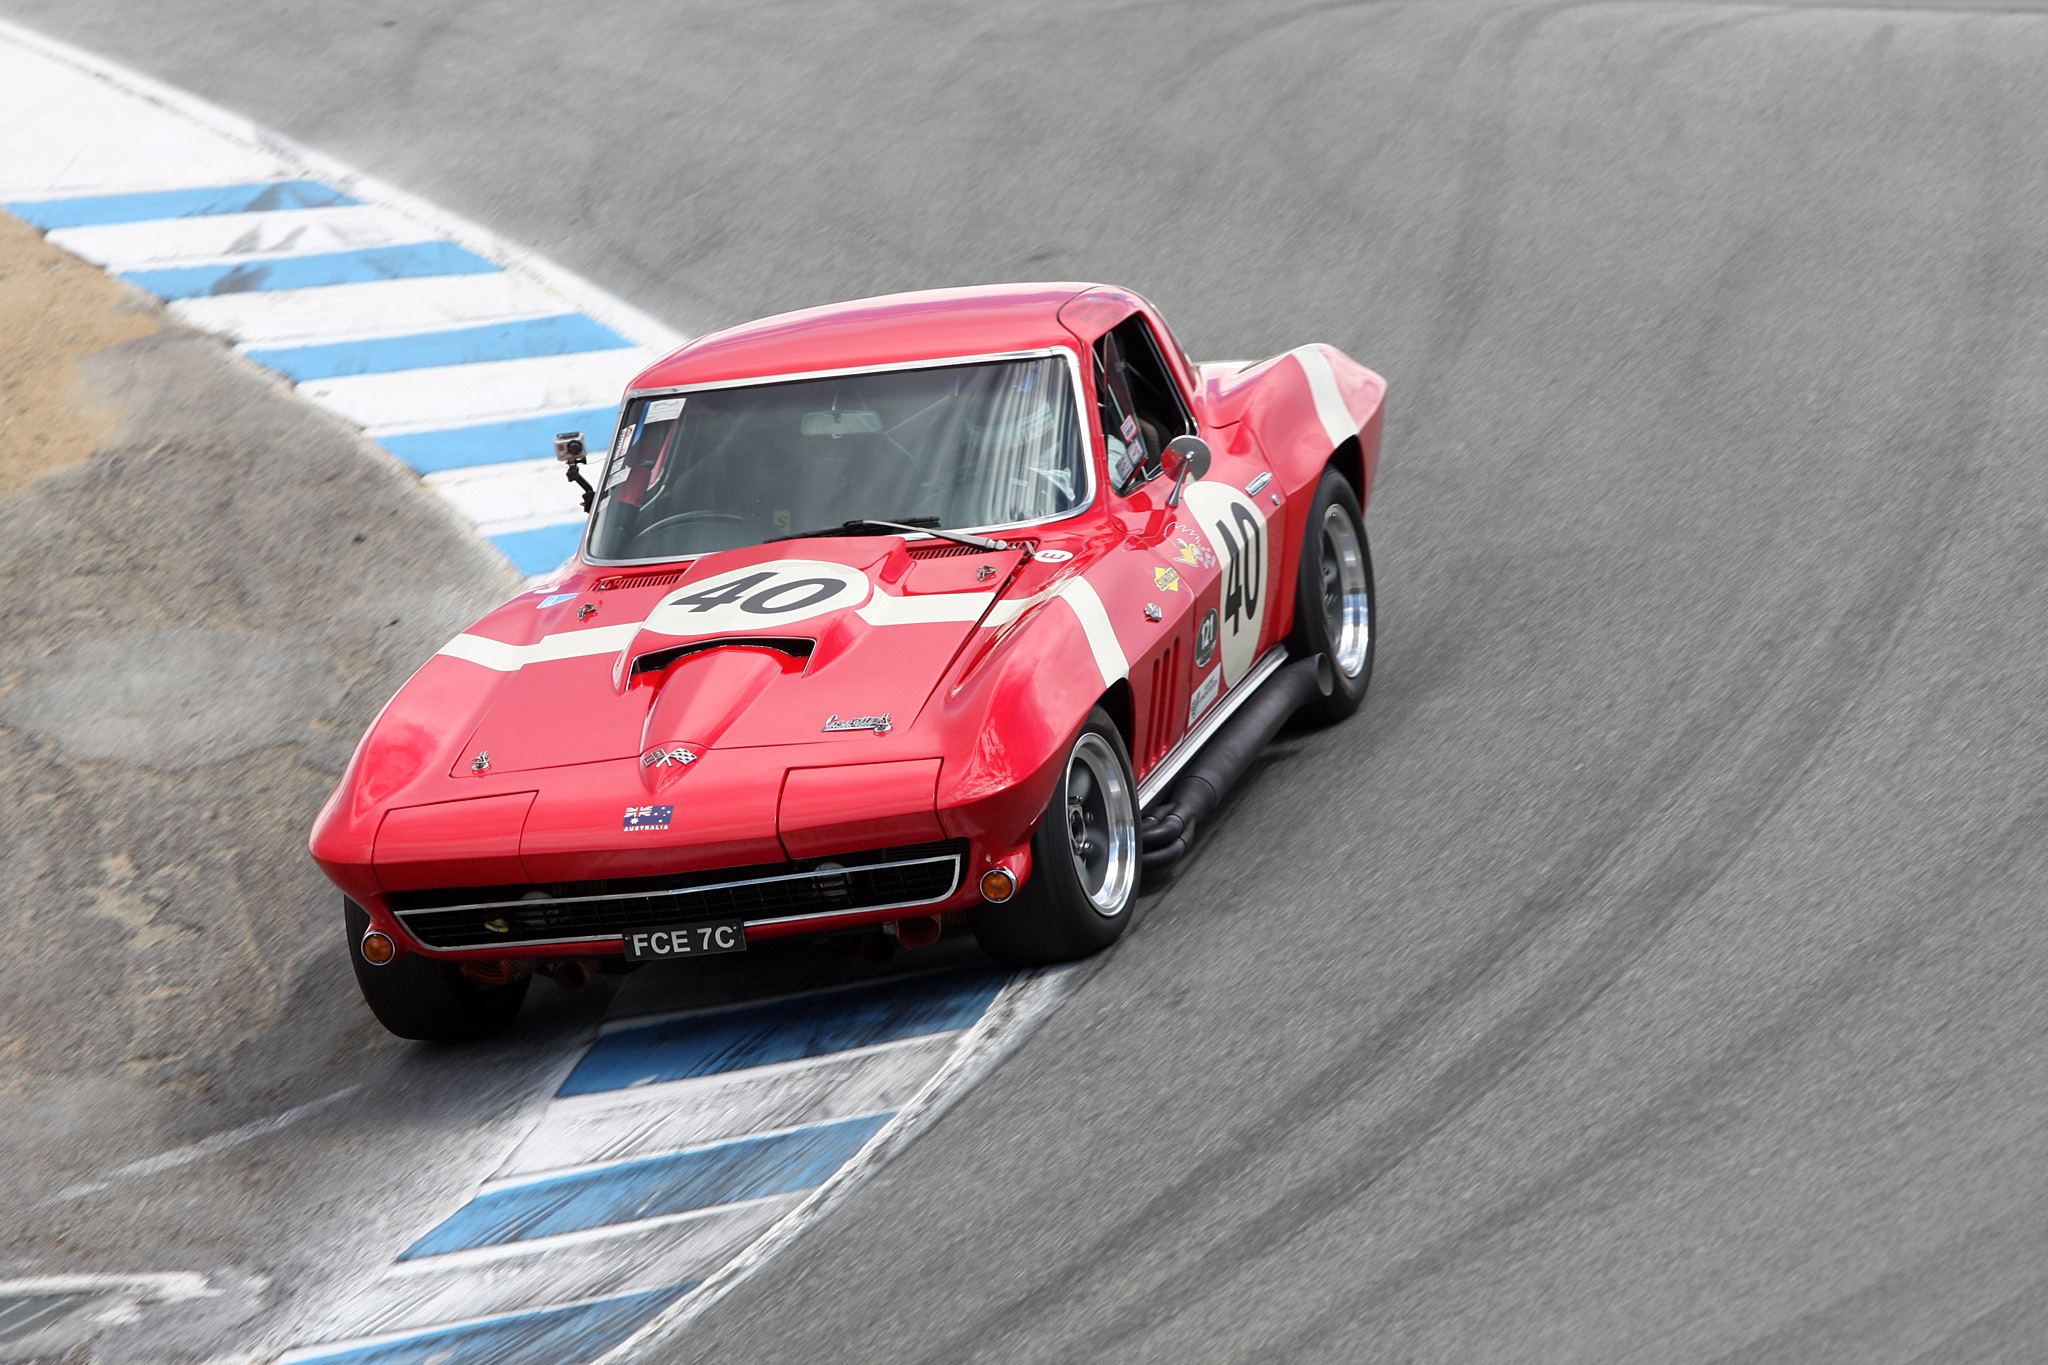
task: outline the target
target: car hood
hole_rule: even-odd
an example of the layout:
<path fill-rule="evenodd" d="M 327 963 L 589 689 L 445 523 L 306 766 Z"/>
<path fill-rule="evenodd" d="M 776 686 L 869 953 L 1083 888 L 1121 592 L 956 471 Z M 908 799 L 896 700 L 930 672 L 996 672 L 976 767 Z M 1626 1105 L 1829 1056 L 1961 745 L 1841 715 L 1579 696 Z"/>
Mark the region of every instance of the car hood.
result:
<path fill-rule="evenodd" d="M 908 728 L 967 640 L 1028 561 L 1027 549 L 989 552 L 891 537 L 805 540 L 709 555 L 681 569 L 620 574 L 597 580 L 590 592 L 520 598 L 477 624 L 443 651 L 484 665 L 492 694 L 449 776 L 486 771 L 495 774 L 639 756 L 649 790 L 659 790 L 709 750 L 802 744 L 847 746 L 865 758 L 880 736 Z"/>

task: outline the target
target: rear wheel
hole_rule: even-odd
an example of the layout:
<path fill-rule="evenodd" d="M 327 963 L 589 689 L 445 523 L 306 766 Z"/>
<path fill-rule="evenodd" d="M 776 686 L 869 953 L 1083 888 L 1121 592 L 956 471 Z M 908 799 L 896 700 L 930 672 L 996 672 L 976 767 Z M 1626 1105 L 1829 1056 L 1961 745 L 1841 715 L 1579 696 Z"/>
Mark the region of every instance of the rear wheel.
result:
<path fill-rule="evenodd" d="M 1348 482 L 1335 469 L 1326 469 L 1318 485 L 1298 569 L 1295 627 L 1289 642 L 1293 653 L 1301 657 L 1324 653 L 1332 663 L 1335 684 L 1330 695 L 1306 704 L 1298 714 L 1307 719 L 1329 723 L 1350 717 L 1364 700 L 1371 674 L 1378 621 L 1372 564 L 1363 521 L 1355 495 Z"/>
<path fill-rule="evenodd" d="M 351 960 L 362 995 L 379 1022 L 396 1036 L 415 1040 L 445 1042 L 479 1040 L 501 1031 L 518 1014 L 531 978 L 522 978 L 503 986 L 484 986 L 470 979 L 456 964 L 411 953 L 382 966 L 370 963 L 361 954 L 361 941 L 369 926 L 368 912 L 351 900 L 344 900 L 345 926 Z"/>
<path fill-rule="evenodd" d="M 1010 903 L 977 905 L 967 915 L 982 948 L 998 962 L 1013 966 L 1035 966 L 1081 958 L 1110 945 L 1123 933 L 1138 884 L 1139 849 L 1135 782 L 1121 736 L 1105 712 L 1095 707 L 1073 744 L 1053 796 L 1032 840 L 1032 872 L 1029 880 Z"/>

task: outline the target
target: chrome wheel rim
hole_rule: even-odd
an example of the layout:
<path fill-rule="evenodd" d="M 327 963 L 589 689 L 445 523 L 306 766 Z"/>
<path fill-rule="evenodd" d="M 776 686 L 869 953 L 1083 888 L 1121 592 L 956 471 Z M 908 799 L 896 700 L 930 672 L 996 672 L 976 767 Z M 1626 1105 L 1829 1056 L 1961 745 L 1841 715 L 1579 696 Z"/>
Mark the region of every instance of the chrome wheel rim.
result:
<path fill-rule="evenodd" d="M 1356 677 L 1364 666 L 1371 642 L 1370 594 L 1362 544 L 1350 514 L 1341 504 L 1333 504 L 1327 509 L 1322 528 L 1321 587 L 1326 627 L 1335 666 L 1347 676 Z"/>
<path fill-rule="evenodd" d="M 1121 763 L 1105 737 L 1089 731 L 1079 738 L 1071 754 L 1065 780 L 1066 822 L 1070 853 L 1079 883 L 1096 913 L 1109 919 L 1124 912 L 1135 880 L 1138 858 L 1135 801 Z"/>

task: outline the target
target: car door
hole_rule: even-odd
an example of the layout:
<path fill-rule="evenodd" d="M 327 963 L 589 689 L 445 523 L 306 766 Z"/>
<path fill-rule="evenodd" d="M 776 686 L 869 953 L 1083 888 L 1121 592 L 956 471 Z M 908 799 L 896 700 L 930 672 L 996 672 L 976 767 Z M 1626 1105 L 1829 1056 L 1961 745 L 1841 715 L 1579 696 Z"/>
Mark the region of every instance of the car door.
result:
<path fill-rule="evenodd" d="M 1235 431 L 1198 433 L 1189 404 L 1144 313 L 1135 313 L 1099 338 L 1094 347 L 1097 414 L 1109 456 L 1114 504 L 1129 534 L 1126 549 L 1147 615 L 1157 608 L 1156 647 L 1132 664 L 1133 764 L 1142 779 L 1249 670 L 1268 614 L 1271 542 L 1257 503 L 1241 489 L 1268 472 L 1255 447 Z M 1173 487 L 1160 468 L 1166 442 L 1185 434 L 1201 434 L 1211 443 L 1213 464 L 1205 480 L 1187 485 L 1179 506 L 1167 505 Z"/>

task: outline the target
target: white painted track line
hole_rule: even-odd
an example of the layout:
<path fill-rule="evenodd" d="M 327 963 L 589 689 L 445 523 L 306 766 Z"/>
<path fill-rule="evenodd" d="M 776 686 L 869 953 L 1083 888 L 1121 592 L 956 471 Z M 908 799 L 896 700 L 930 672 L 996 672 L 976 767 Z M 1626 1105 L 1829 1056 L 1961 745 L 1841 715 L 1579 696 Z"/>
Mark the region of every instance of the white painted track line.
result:
<path fill-rule="evenodd" d="M 337 1312 L 332 1325 L 361 1336 L 516 1311 L 539 1304 L 609 1296 L 704 1278 L 756 1238 L 804 1197 L 801 1192 L 636 1223 L 616 1225 L 562 1238 L 539 1239 L 449 1256 L 397 1263 Z"/>
<path fill-rule="evenodd" d="M 574 301 L 530 279 L 509 272 L 405 279 L 301 289 L 241 293 L 174 301 L 167 306 L 178 319 L 246 348 L 325 343 L 437 331 L 577 311 Z"/>
<path fill-rule="evenodd" d="M 48 241 L 77 256 L 116 272 L 339 252 L 433 240 L 435 235 L 428 227 L 385 208 L 364 205 L 274 212 L 239 213 L 60 229 L 47 233 Z"/>
<path fill-rule="evenodd" d="M 960 1038 L 959 1032 L 946 1032 L 784 1065 L 557 1100 L 501 1168 L 500 1177 L 535 1177 L 573 1167 L 639 1157 L 714 1143 L 758 1132 L 901 1108 L 939 1068 Z"/>
<path fill-rule="evenodd" d="M 201 126 L 175 119 L 139 121 L 133 117 L 134 96 L 73 66 L 54 63 L 28 47 L 0 42 L 0 199 L 126 192 L 292 178 L 298 172 L 285 157 L 248 145 L 238 145 Z"/>
<path fill-rule="evenodd" d="M 311 381 L 299 386 L 299 392 L 371 432 L 372 437 L 398 429 L 446 427 L 502 420 L 555 409 L 574 409 L 616 405 L 625 383 L 653 360 L 655 354 L 637 347 L 562 356 L 545 356 Z"/>

